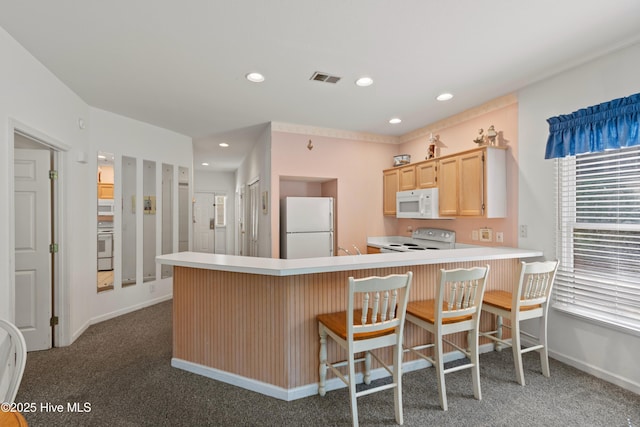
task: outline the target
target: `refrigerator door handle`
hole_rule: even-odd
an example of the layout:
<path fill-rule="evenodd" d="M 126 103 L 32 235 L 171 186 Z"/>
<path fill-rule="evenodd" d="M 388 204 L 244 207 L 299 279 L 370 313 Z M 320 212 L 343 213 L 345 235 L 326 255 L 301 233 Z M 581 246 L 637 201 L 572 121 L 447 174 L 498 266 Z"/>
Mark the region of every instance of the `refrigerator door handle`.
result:
<path fill-rule="evenodd" d="M 332 231 L 330 234 L 330 256 L 334 256 L 334 234 Z"/>

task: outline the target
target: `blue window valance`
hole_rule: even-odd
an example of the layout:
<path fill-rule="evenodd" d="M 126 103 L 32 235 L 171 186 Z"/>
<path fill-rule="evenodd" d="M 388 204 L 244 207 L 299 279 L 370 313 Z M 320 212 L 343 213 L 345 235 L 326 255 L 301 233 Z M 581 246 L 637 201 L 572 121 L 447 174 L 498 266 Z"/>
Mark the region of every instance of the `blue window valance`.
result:
<path fill-rule="evenodd" d="M 549 118 L 549 136 L 547 142 L 545 159 L 564 157 L 579 154 L 615 149 L 640 145 L 640 93 L 623 98 L 617 99 L 597 105 L 581 109 L 573 113 Z"/>

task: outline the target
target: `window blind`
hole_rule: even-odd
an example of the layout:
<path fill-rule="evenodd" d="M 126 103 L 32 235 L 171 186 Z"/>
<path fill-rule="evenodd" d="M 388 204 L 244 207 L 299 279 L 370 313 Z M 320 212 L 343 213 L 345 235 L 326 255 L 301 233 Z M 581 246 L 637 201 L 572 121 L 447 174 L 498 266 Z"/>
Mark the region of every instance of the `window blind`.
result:
<path fill-rule="evenodd" d="M 640 332 L 640 147 L 627 148 L 572 156 L 556 159 L 558 212 L 557 219 L 557 253 L 561 262 L 556 278 L 553 308 L 627 329 Z"/>

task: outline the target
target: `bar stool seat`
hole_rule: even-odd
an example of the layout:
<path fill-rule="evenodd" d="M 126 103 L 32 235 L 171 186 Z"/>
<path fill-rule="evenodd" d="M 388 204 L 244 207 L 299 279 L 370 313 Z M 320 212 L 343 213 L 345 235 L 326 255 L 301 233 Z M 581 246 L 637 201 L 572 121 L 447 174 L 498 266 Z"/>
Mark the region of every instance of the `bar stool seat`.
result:
<path fill-rule="evenodd" d="M 478 330 L 482 301 L 490 266 L 484 267 L 476 267 L 468 269 L 440 270 L 435 299 L 409 302 L 407 309 L 407 321 L 412 323 L 429 332 L 433 335 L 433 342 L 414 346 L 406 349 L 431 363 L 436 370 L 441 409 L 446 411 L 448 407 L 444 374 L 464 369 L 471 369 L 474 393 L 476 399 L 481 400 L 481 392 L 479 371 Z M 449 344 L 466 355 L 469 359 L 469 363 L 445 369 L 443 346 L 445 342 Z M 464 349 L 443 337 L 457 332 L 467 332 L 469 350 Z M 428 356 L 423 350 L 433 348 L 433 356 Z"/>
<path fill-rule="evenodd" d="M 550 377 L 546 334 L 547 330 L 547 317 L 549 301 L 559 262 L 557 261 L 521 263 L 521 270 L 518 282 L 514 284 L 512 292 L 504 291 L 494 291 L 486 292 L 483 301 L 482 311 L 495 316 L 496 320 L 496 330 L 480 332 L 481 336 L 488 338 L 495 342 L 494 347 L 498 351 L 505 347 L 512 347 L 517 382 L 524 387 L 525 383 L 522 354 L 531 351 L 538 351 L 540 356 L 542 372 L 545 377 Z M 529 319 L 538 319 L 538 336 L 520 330 L 520 322 Z M 531 338 L 534 344 L 526 348 L 521 347 L 521 335 Z M 503 331 L 505 327 L 511 329 L 511 340 L 503 339 Z M 510 325 L 503 325 L 503 318 L 510 319 Z"/>
<path fill-rule="evenodd" d="M 359 279 L 349 278 L 348 295 L 348 310 L 326 314 L 317 315 L 320 340 L 319 367 L 319 383 L 318 392 L 323 397 L 326 392 L 326 377 L 328 368 L 349 387 L 352 421 L 354 426 L 358 426 L 357 398 L 371 393 L 394 388 L 395 419 L 398 424 L 403 424 L 401 368 L 402 360 L 402 340 L 406 311 L 412 279 L 412 271 L 402 275 L 391 275 L 384 277 L 370 277 Z M 391 383 L 356 392 L 356 380 L 355 363 L 364 362 L 364 383 L 369 385 L 372 356 L 393 378 Z M 327 357 L 327 340 L 328 336 L 347 352 L 347 360 L 328 362 Z M 393 367 L 388 367 L 372 350 L 386 347 L 393 347 Z M 347 376 L 337 368 L 348 366 Z M 364 357 L 356 358 L 358 353 L 364 353 Z"/>

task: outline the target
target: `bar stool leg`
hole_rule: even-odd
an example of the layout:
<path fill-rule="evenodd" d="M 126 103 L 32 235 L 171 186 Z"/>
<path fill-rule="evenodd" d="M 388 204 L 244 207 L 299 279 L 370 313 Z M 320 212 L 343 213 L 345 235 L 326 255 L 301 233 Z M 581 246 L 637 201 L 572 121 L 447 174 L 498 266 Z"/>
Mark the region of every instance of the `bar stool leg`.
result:
<path fill-rule="evenodd" d="M 502 316 L 498 315 L 496 315 L 496 336 L 498 339 L 502 339 L 503 335 L 503 320 Z M 494 342 L 494 347 L 495 351 L 501 351 L 503 347 L 501 343 L 497 342 Z"/>
<path fill-rule="evenodd" d="M 325 383 L 326 383 L 327 363 L 327 355 L 326 344 L 327 332 L 321 324 L 319 330 L 320 339 L 319 366 L 319 385 L 318 392 L 320 396 L 325 396 L 326 392 Z"/>
<path fill-rule="evenodd" d="M 365 368 L 364 376 L 363 380 L 364 384 L 369 385 L 371 382 L 371 354 L 368 350 L 366 353 L 365 351 L 365 358 L 364 362 Z"/>

